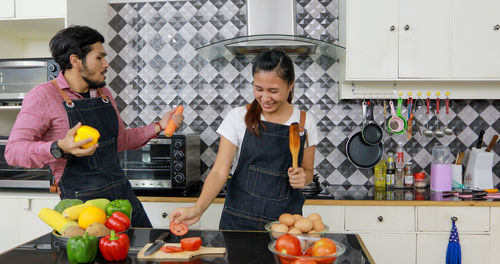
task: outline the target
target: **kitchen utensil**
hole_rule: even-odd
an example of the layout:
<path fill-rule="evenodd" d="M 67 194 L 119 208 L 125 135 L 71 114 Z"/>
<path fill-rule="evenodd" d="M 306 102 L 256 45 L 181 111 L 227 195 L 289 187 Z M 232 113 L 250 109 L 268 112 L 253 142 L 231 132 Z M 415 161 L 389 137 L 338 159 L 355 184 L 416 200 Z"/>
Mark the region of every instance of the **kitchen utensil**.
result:
<path fill-rule="evenodd" d="M 368 118 L 367 116 L 368 122 L 363 126 L 362 131 L 362 135 L 363 139 L 366 143 L 371 145 L 375 145 L 381 142 L 382 140 L 383 135 L 383 131 L 381 127 L 374 121 L 373 112 L 374 104 L 369 102 L 368 103 Z"/>
<path fill-rule="evenodd" d="M 493 178 L 492 171 L 494 156 L 493 152 L 487 152 L 480 148 L 472 148 L 468 160 L 464 177 L 464 185 L 472 189 L 476 188 L 481 189 L 492 189 L 494 185 L 493 184 Z"/>
<path fill-rule="evenodd" d="M 431 190 L 436 191 L 451 191 L 451 164 L 442 164 L 432 163 L 431 166 L 431 182 L 430 186 Z"/>
<path fill-rule="evenodd" d="M 485 133 L 485 131 L 483 130 L 481 130 L 478 137 L 476 145 L 477 150 L 478 149 L 480 149 L 482 145 L 483 137 Z"/>
<path fill-rule="evenodd" d="M 405 128 L 405 123 L 402 118 L 398 116 L 394 108 L 394 103 L 393 105 L 392 99 L 389 103 L 391 110 L 391 117 L 389 118 L 388 125 L 388 132 L 391 133 L 403 133 Z"/>
<path fill-rule="evenodd" d="M 289 145 L 292 156 L 293 166 L 293 168 L 298 168 L 298 159 L 300 148 L 300 146 L 299 123 L 295 122 L 290 125 L 289 136 Z"/>
<path fill-rule="evenodd" d="M 465 153 L 463 152 L 459 152 L 459 154 L 457 156 L 456 160 L 455 165 L 462 165 L 462 163 L 464 156 Z"/>
<path fill-rule="evenodd" d="M 445 136 L 444 132 L 439 127 L 439 117 L 440 99 L 438 98 L 436 98 L 436 115 L 435 113 L 436 119 L 436 129 L 434 130 L 434 134 L 437 138 L 441 138 Z"/>
<path fill-rule="evenodd" d="M 185 250 L 181 252 L 167 253 L 160 250 L 157 251 L 151 255 L 145 256 L 145 252 L 150 246 L 151 248 L 152 243 L 148 243 L 141 249 L 137 255 L 137 259 L 140 261 L 160 261 L 183 260 L 187 260 L 192 258 L 196 256 L 204 255 L 223 256 L 226 252 L 226 248 L 222 247 L 207 247 L 201 246 L 199 250 L 193 251 L 189 251 Z M 164 245 L 171 246 L 179 247 L 182 245 L 179 243 L 167 243 Z"/>
<path fill-rule="evenodd" d="M 170 232 L 166 231 L 168 232 L 163 232 L 151 245 L 150 247 L 145 250 L 144 255 L 147 256 L 151 255 L 157 251 L 165 244 L 165 240 L 170 236 Z"/>
<path fill-rule="evenodd" d="M 346 145 L 346 151 L 348 159 L 350 160 L 352 164 L 359 168 L 372 168 L 381 160 L 383 155 L 384 149 L 382 142 L 375 145 L 371 145 L 366 143 L 363 139 L 362 135 L 362 131 L 358 131 L 351 136 L 348 141 Z M 365 114 L 363 110 L 363 122 L 364 124 Z"/>
<path fill-rule="evenodd" d="M 486 152 L 490 152 L 494 146 L 498 138 L 498 135 L 494 135 L 491 140 L 486 150 Z"/>
<path fill-rule="evenodd" d="M 412 137 L 412 127 L 413 123 L 412 121 L 413 117 L 412 110 L 413 105 L 413 101 L 412 97 L 409 97 L 408 100 L 408 109 L 407 134 L 407 138 L 409 141 Z"/>
<path fill-rule="evenodd" d="M 447 135 L 453 135 L 453 130 L 447 126 L 449 126 L 449 120 L 447 125 L 443 130 L 444 134 Z M 448 117 L 449 113 L 449 99 L 447 96 L 446 101 L 446 114 Z"/>
<path fill-rule="evenodd" d="M 426 126 L 426 130 L 425 128 L 423 135 L 429 138 L 434 136 L 434 132 L 433 131 L 429 129 L 430 117 L 430 100 L 429 96 L 426 100 L 426 112 L 428 119 Z"/>

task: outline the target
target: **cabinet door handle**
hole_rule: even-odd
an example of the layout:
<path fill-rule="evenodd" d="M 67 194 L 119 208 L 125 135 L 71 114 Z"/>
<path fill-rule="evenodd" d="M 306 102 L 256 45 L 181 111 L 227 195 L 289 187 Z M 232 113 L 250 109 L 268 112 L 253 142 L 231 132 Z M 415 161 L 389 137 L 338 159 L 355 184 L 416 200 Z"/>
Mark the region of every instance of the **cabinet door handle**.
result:
<path fill-rule="evenodd" d="M 390 30 L 390 31 L 394 31 L 395 30 L 395 26 L 393 25 L 391 25 Z"/>
<path fill-rule="evenodd" d="M 494 26 L 493 29 L 495 30 L 499 30 L 500 29 L 500 25 L 498 24 Z"/>
<path fill-rule="evenodd" d="M 382 216 L 378 216 L 378 218 L 377 218 L 379 222 L 383 222 L 383 220 L 384 220 Z"/>
<path fill-rule="evenodd" d="M 405 31 L 407 31 L 411 28 L 410 27 L 409 25 L 405 25 L 404 28 Z"/>
<path fill-rule="evenodd" d="M 169 215 L 167 214 L 169 213 L 163 212 L 161 216 L 163 217 L 161 218 L 165 218 Z"/>

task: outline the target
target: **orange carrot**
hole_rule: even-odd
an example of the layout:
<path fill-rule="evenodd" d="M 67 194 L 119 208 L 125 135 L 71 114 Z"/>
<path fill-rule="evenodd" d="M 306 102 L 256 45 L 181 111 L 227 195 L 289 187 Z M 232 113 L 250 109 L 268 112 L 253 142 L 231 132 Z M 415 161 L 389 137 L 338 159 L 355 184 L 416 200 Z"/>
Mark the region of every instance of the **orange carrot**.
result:
<path fill-rule="evenodd" d="M 165 136 L 167 137 L 171 137 L 174 133 L 177 128 L 177 127 L 173 119 L 173 114 L 172 117 L 169 122 L 166 128 L 165 129 Z M 174 113 L 174 115 L 176 114 L 180 114 L 183 112 L 184 108 L 182 105 L 179 105 L 176 109 Z"/>

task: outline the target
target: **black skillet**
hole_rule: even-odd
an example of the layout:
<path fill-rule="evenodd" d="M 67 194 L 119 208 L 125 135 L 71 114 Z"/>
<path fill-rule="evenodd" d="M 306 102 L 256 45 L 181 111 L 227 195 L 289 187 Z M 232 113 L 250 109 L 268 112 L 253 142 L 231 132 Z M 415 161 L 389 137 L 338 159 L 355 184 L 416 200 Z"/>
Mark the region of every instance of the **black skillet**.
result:
<path fill-rule="evenodd" d="M 362 131 L 362 135 L 363 139 L 367 144 L 371 145 L 375 145 L 379 144 L 382 140 L 383 136 L 383 131 L 381 127 L 374 121 L 373 112 L 374 105 L 373 102 L 368 102 L 368 122 L 363 126 Z"/>
<path fill-rule="evenodd" d="M 382 158 L 384 150 L 383 143 L 379 142 L 379 144 L 371 145 L 365 142 L 363 138 L 362 131 L 360 131 L 353 134 L 349 139 L 346 145 L 346 153 L 348 158 L 356 167 L 366 169 L 374 167 Z M 363 110 L 363 124 L 365 119 L 365 113 Z"/>

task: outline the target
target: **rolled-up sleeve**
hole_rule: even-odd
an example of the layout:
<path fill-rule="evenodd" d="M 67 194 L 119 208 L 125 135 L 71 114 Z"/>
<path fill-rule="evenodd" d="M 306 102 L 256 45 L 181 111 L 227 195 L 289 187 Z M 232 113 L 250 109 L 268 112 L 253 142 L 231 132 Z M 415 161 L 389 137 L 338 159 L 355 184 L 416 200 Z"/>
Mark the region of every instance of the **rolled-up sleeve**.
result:
<path fill-rule="evenodd" d="M 8 164 L 12 166 L 18 166 L 30 168 L 40 168 L 45 166 L 50 162 L 56 160 L 50 153 L 50 147 L 53 141 L 48 141 L 42 140 L 48 129 L 50 122 L 46 113 L 47 108 L 45 94 L 40 89 L 36 89 L 32 92 L 27 94 L 23 101 L 22 107 L 18 115 L 5 148 L 5 158 Z"/>

